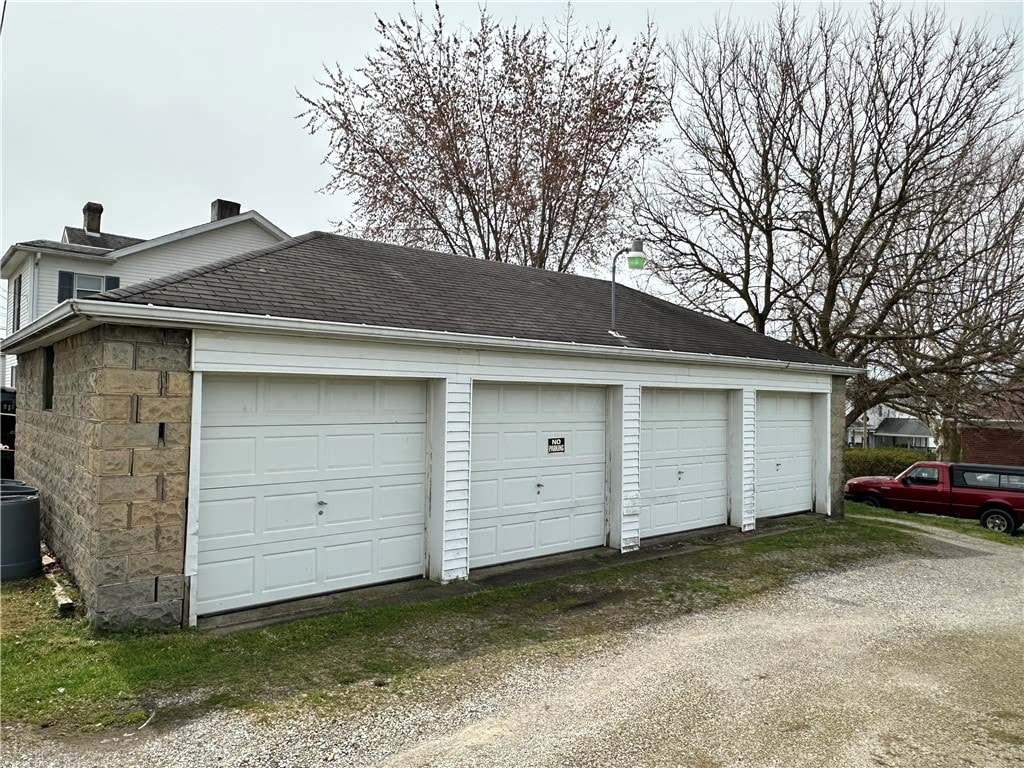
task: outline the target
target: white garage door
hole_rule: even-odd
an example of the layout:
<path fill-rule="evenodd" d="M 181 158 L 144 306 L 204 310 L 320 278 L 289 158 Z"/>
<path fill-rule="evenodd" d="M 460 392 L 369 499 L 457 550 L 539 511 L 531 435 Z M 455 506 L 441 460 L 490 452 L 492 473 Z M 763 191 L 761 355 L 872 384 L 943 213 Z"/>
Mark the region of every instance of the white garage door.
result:
<path fill-rule="evenodd" d="M 757 402 L 756 467 L 756 517 L 766 517 L 812 510 L 813 433 L 812 402 L 810 394 L 759 393 Z"/>
<path fill-rule="evenodd" d="M 727 437 L 727 395 L 723 392 L 650 389 L 644 388 L 641 401 L 640 510 L 640 537 L 649 537 L 727 523 L 726 441 Z"/>
<path fill-rule="evenodd" d="M 605 389 L 588 387 L 478 384 L 473 389 L 471 464 L 470 567 L 477 567 L 604 544 Z"/>
<path fill-rule="evenodd" d="M 199 521 L 198 615 L 403 578 L 424 575 L 426 395 L 424 383 L 302 377 L 207 377 L 203 379 Z"/>

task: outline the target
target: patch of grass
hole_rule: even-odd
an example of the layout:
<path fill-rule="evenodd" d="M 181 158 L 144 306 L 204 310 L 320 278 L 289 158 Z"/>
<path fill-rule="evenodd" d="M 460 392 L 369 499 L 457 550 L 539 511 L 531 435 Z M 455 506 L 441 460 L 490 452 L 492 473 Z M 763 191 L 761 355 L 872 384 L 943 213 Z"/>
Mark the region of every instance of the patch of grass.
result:
<path fill-rule="evenodd" d="M 882 521 L 892 521 L 898 523 L 915 523 L 952 531 L 1006 545 L 1024 547 L 1024 531 L 1019 530 L 1013 535 L 991 531 L 984 527 L 975 519 L 964 519 L 925 514 L 901 512 L 847 501 L 845 506 L 847 515 L 861 515 Z"/>
<path fill-rule="evenodd" d="M 795 575 L 849 566 L 874 557 L 918 551 L 913 535 L 882 518 L 836 523 L 806 516 L 765 523 L 770 535 L 686 546 L 657 559 L 623 563 L 585 573 L 433 600 L 368 607 L 353 606 L 334 614 L 222 636 L 189 629 L 163 633 L 112 634 L 93 631 L 84 618 L 58 619 L 45 579 L 1 584 L 0 664 L 4 719 L 71 731 L 96 730 L 143 721 L 158 710 L 158 721 L 195 715 L 213 707 L 268 708 L 301 698 L 310 705 L 356 706 L 367 697 L 414 689 L 424 679 L 446 673 L 454 665 L 492 669 L 500 659 L 541 648 L 552 655 L 571 653 L 613 632 L 740 600 L 782 586 Z"/>

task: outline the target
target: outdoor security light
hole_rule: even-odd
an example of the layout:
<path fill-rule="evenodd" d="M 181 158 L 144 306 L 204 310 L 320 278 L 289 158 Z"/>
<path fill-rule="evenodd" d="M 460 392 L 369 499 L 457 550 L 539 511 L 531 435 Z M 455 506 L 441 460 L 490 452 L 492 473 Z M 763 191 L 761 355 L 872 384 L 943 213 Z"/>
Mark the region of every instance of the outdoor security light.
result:
<path fill-rule="evenodd" d="M 627 263 L 630 269 L 642 269 L 647 261 L 643 249 L 643 239 L 637 238 L 632 240 L 632 246 L 629 248 L 624 248 L 617 252 L 613 258 L 611 286 L 611 333 L 616 334 L 616 268 L 618 257 L 627 253 Z"/>

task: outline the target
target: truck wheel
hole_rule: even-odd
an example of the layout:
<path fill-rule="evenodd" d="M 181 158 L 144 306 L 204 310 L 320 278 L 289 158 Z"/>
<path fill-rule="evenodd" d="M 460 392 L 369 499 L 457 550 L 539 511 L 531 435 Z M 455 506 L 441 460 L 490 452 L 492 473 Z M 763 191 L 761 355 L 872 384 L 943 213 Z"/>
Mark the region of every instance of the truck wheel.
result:
<path fill-rule="evenodd" d="M 988 529 L 994 531 L 1012 534 L 1016 526 L 1016 521 L 1010 513 L 1001 509 L 991 509 L 983 512 L 981 519 L 981 524 Z"/>
<path fill-rule="evenodd" d="M 872 507 L 881 508 L 883 505 L 881 500 L 878 496 L 871 494 L 863 496 L 859 501 L 863 504 Z"/>

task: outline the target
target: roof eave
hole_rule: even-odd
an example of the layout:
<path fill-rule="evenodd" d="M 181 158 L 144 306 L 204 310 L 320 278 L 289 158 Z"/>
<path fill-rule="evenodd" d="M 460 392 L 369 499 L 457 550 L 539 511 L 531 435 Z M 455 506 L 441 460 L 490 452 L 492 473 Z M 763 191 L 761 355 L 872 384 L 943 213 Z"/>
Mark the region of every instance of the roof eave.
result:
<path fill-rule="evenodd" d="M 211 330 L 234 330 L 408 344 L 480 348 L 672 362 L 710 364 L 846 376 L 852 376 L 863 372 L 862 368 L 660 350 L 617 347 L 589 344 L 365 325 L 290 318 L 100 301 L 86 299 L 65 301 L 27 326 L 3 340 L 2 348 L 5 353 L 16 354 L 50 344 L 99 324 L 108 323 Z"/>
<path fill-rule="evenodd" d="M 7 269 L 16 252 L 23 252 L 27 254 L 44 254 L 54 256 L 110 263 L 111 259 L 108 255 L 112 253 L 110 249 L 95 248 L 96 253 L 84 253 L 68 250 L 16 243 L 8 248 L 0 262 L 0 274 Z M 86 248 L 92 246 L 74 246 L 80 248 Z"/>

